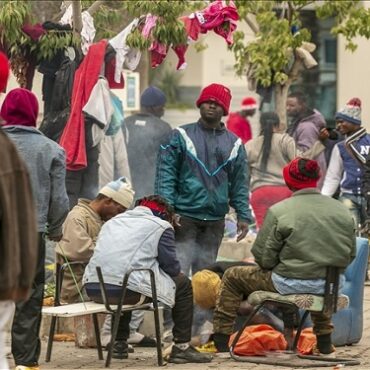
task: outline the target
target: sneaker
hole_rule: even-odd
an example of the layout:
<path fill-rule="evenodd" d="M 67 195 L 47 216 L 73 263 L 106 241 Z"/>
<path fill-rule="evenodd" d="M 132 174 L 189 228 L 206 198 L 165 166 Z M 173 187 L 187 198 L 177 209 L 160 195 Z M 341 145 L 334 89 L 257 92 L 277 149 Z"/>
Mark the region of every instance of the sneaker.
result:
<path fill-rule="evenodd" d="M 133 353 L 135 352 L 134 347 L 130 344 L 128 344 L 128 353 Z M 106 344 L 106 346 L 104 346 L 104 350 L 109 351 L 110 345 L 110 343 Z"/>
<path fill-rule="evenodd" d="M 323 358 L 336 358 L 336 351 L 334 346 L 332 344 L 331 348 L 331 352 L 327 354 L 325 354 L 321 353 L 317 346 L 317 344 L 315 344 L 312 349 L 312 355 L 315 356 L 319 356 Z"/>
<path fill-rule="evenodd" d="M 194 347 L 190 346 L 185 350 L 182 350 L 175 345 L 172 348 L 172 349 L 171 353 L 169 357 L 169 362 L 172 363 L 180 364 L 191 363 L 206 363 L 211 362 L 213 357 L 210 355 L 205 353 L 201 353 L 197 351 Z"/>
<path fill-rule="evenodd" d="M 17 365 L 15 368 L 15 370 L 40 370 L 40 368 L 37 364 L 37 366 L 29 366 Z"/>
<path fill-rule="evenodd" d="M 153 338 L 143 335 L 140 341 L 133 341 L 133 340 L 129 338 L 127 342 L 130 344 L 140 347 L 156 347 L 156 340 Z"/>
<path fill-rule="evenodd" d="M 128 357 L 128 346 L 127 342 L 123 341 L 115 341 L 113 346 L 112 357 L 112 358 L 117 359 L 127 359 Z"/>

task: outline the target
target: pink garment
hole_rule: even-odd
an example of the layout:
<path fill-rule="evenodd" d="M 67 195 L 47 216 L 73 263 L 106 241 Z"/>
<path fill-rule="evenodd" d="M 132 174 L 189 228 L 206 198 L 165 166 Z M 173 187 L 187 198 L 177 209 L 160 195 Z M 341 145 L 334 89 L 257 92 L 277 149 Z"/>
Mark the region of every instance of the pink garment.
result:
<path fill-rule="evenodd" d="M 102 66 L 107 45 L 107 40 L 102 40 L 97 43 L 92 44 L 89 49 L 87 54 L 75 73 L 71 103 L 71 113 L 64 129 L 60 141 L 60 145 L 65 149 L 66 157 L 67 169 L 74 171 L 86 168 L 87 162 L 85 136 L 85 127 L 82 109 L 89 99 L 92 90 L 98 80 L 99 75 Z"/>
<path fill-rule="evenodd" d="M 182 70 L 186 68 L 187 64 L 185 60 L 185 54 L 187 50 L 188 46 L 189 45 L 178 45 L 174 47 L 174 45 L 172 48 L 176 54 L 178 58 L 178 63 L 176 67 L 177 70 Z"/>
<path fill-rule="evenodd" d="M 218 26 L 214 28 L 214 32 L 219 35 L 225 39 L 228 45 L 232 45 L 233 43 L 233 32 L 236 30 L 237 26 L 236 22 L 232 21 L 225 22 L 219 26 Z"/>
<path fill-rule="evenodd" d="M 269 208 L 275 204 L 283 200 L 288 198 L 292 195 L 292 191 L 286 186 L 263 186 L 254 190 L 251 194 L 250 203 L 254 213 L 256 221 L 257 229 L 260 229 L 263 223 L 266 214 Z"/>
<path fill-rule="evenodd" d="M 168 51 L 168 47 L 164 44 L 162 44 L 155 40 L 156 41 L 153 41 L 149 49 L 151 56 L 151 67 L 154 68 L 158 67 L 163 61 L 164 60 L 166 56 Z"/>
<path fill-rule="evenodd" d="M 185 16 L 184 17 L 180 17 L 179 20 L 183 22 L 185 27 L 185 30 L 188 36 L 191 40 L 195 41 L 199 38 L 199 33 L 201 33 L 201 28 L 200 24 L 198 20 L 195 16 L 191 17 Z"/>
<path fill-rule="evenodd" d="M 145 23 L 141 32 L 144 37 L 147 38 L 149 37 L 153 28 L 155 27 L 158 17 L 150 14 L 149 13 L 146 17 Z"/>

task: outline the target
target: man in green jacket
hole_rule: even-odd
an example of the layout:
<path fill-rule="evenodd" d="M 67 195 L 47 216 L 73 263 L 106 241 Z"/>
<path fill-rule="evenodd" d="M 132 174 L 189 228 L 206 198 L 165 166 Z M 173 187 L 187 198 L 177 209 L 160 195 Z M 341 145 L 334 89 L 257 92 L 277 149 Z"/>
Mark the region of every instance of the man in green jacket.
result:
<path fill-rule="evenodd" d="M 251 250 L 258 266 L 236 267 L 227 270 L 222 280 L 221 289 L 214 316 L 215 344 L 220 351 L 228 351 L 228 340 L 233 331 L 233 327 L 238 308 L 242 299 L 257 290 L 277 292 L 281 294 L 293 294 L 300 293 L 323 294 L 327 266 L 335 266 L 344 270 L 355 257 L 355 225 L 347 208 L 337 200 L 321 195 L 316 186 L 320 176 L 320 170 L 316 161 L 301 158 L 297 158 L 284 167 L 283 173 L 286 184 L 294 193 L 292 197 L 276 204 L 270 208 Z M 317 348 L 320 354 L 329 354 L 334 351 L 331 341 L 332 325 L 331 316 L 321 313 L 311 313 L 314 333 L 317 337 Z M 341 275 L 341 286 L 345 277 Z"/>

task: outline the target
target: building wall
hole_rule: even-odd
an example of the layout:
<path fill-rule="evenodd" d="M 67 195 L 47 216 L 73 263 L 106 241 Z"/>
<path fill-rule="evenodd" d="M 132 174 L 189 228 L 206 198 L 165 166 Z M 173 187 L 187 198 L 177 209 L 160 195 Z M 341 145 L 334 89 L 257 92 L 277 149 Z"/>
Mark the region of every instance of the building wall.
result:
<path fill-rule="evenodd" d="M 339 37 L 338 48 L 338 59 L 337 82 L 337 95 L 338 109 L 345 105 L 348 100 L 354 97 L 360 98 L 362 102 L 362 122 L 370 133 L 370 90 L 369 86 L 370 78 L 370 41 L 363 38 L 355 39 L 358 46 L 357 50 L 353 53 L 345 49 L 345 40 L 341 37 Z"/>

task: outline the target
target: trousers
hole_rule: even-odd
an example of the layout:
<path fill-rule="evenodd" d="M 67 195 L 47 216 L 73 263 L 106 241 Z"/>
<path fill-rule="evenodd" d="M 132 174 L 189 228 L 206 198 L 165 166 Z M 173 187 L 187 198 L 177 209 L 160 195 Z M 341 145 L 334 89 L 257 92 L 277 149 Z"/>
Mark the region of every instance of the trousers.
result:
<path fill-rule="evenodd" d="M 6 301 L 0 301 L 0 369 L 4 369 L 7 370 L 9 369 L 6 357 L 5 346 L 5 331 L 7 323 L 9 322 L 13 314 L 14 309 L 14 305 L 13 301 L 8 300 Z"/>

